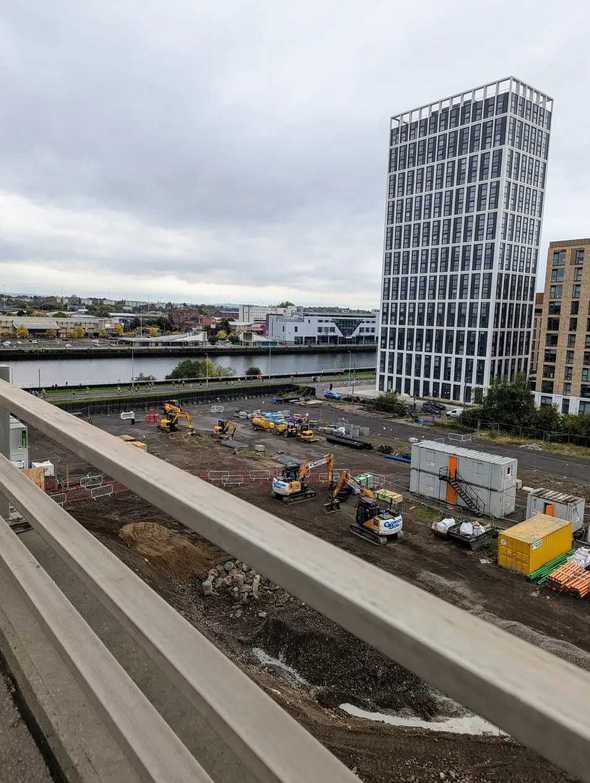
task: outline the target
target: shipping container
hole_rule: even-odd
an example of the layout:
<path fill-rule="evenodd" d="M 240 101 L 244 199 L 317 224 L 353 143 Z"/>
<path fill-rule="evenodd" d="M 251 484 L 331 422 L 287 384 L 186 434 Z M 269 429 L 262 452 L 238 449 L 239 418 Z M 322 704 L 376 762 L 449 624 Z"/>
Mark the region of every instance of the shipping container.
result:
<path fill-rule="evenodd" d="M 498 565 L 527 575 L 536 570 L 555 558 L 567 552 L 572 548 L 573 534 L 571 522 L 544 514 L 539 514 L 510 528 L 500 532 L 498 539 Z"/>
<path fill-rule="evenodd" d="M 422 441 L 412 445 L 410 485 L 411 491 L 445 502 L 475 510 L 453 483 L 448 481 L 449 477 L 468 489 L 468 494 L 477 498 L 480 513 L 502 518 L 515 510 L 517 461 L 515 459 L 464 448 L 436 441 Z"/>
<path fill-rule="evenodd" d="M 544 488 L 537 488 L 528 494 L 526 517 L 530 518 L 536 514 L 541 513 L 567 520 L 571 522 L 574 533 L 581 529 L 584 524 L 585 502 L 584 498 L 554 491 Z"/>

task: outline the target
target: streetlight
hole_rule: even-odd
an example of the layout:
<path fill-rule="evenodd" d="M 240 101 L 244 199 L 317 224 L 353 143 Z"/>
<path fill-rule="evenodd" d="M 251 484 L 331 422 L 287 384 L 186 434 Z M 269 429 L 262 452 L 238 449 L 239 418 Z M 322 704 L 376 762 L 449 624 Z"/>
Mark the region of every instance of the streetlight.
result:
<path fill-rule="evenodd" d="M 352 350 L 351 345 L 352 335 L 348 336 L 345 338 L 349 341 L 348 345 L 349 359 L 348 382 L 349 386 L 351 389 L 351 394 L 354 395 L 354 385 L 352 381 Z"/>

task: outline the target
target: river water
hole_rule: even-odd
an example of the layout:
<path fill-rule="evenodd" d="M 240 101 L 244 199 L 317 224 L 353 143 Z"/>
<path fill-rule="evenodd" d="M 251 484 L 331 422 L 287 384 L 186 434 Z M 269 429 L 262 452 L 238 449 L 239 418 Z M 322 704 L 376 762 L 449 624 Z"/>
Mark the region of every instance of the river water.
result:
<path fill-rule="evenodd" d="M 72 359 L 35 361 L 23 360 L 6 362 L 12 369 L 12 382 L 23 387 L 47 387 L 53 385 L 71 385 L 127 382 L 141 374 L 152 375 L 158 380 L 164 379 L 182 359 L 178 357 L 143 357 L 133 359 L 129 358 L 104 359 Z M 351 363 L 353 368 L 365 368 L 374 366 L 376 354 L 369 352 L 350 353 L 341 352 L 337 353 L 302 354 L 258 355 L 239 355 L 210 357 L 220 366 L 232 369 L 235 375 L 243 375 L 250 366 L 258 366 L 263 374 L 272 373 L 307 372 L 335 369 L 348 369 Z"/>

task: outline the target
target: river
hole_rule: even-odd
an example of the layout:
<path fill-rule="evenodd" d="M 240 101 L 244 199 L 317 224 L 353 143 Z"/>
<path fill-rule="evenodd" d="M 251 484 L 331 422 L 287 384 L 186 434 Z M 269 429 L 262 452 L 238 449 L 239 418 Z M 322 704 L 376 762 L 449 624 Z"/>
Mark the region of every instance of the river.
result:
<path fill-rule="evenodd" d="M 171 372 L 181 359 L 177 357 L 89 359 L 72 359 L 36 361 L 24 360 L 6 362 L 12 369 L 12 382 L 21 387 L 46 387 L 54 385 L 71 385 L 128 382 L 141 374 L 154 376 L 156 380 L 162 380 Z M 258 366 L 264 375 L 268 373 L 311 372 L 333 369 L 348 369 L 352 361 L 352 368 L 365 368 L 373 366 L 376 355 L 369 352 L 350 353 L 335 353 L 306 354 L 250 355 L 214 356 L 214 361 L 220 366 L 232 369 L 235 375 L 243 375 L 250 366 Z"/>

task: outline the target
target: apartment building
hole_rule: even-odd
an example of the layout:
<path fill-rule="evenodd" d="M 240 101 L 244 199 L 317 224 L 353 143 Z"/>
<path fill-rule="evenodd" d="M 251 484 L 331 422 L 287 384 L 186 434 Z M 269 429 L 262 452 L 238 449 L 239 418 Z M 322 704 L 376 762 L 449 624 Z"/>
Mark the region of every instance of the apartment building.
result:
<path fill-rule="evenodd" d="M 541 322 L 535 392 L 536 405 L 555 405 L 562 413 L 581 414 L 590 414 L 590 238 L 551 242 L 548 251 L 544 298 Z"/>
<path fill-rule="evenodd" d="M 531 390 L 535 390 L 536 384 L 537 369 L 539 354 L 539 346 L 541 334 L 544 296 L 544 292 L 539 292 L 535 293 L 533 320 L 533 328 L 531 348 L 531 357 L 530 364 L 529 383 Z"/>
<path fill-rule="evenodd" d="M 318 310 L 304 310 L 290 316 L 269 315 L 267 333 L 269 337 L 280 342 L 305 345 L 324 344 L 371 344 L 377 340 L 377 312 L 319 308 Z"/>
<path fill-rule="evenodd" d="M 295 306 L 281 307 L 241 304 L 239 307 L 239 313 L 238 317 L 239 321 L 252 323 L 265 322 L 268 315 L 290 315 L 298 309 Z"/>
<path fill-rule="evenodd" d="M 549 97 L 512 76 L 391 117 L 390 129 L 377 388 L 465 403 L 478 400 L 495 377 L 513 378 L 519 372 L 528 373 L 533 323 L 533 305 L 553 104 Z"/>

